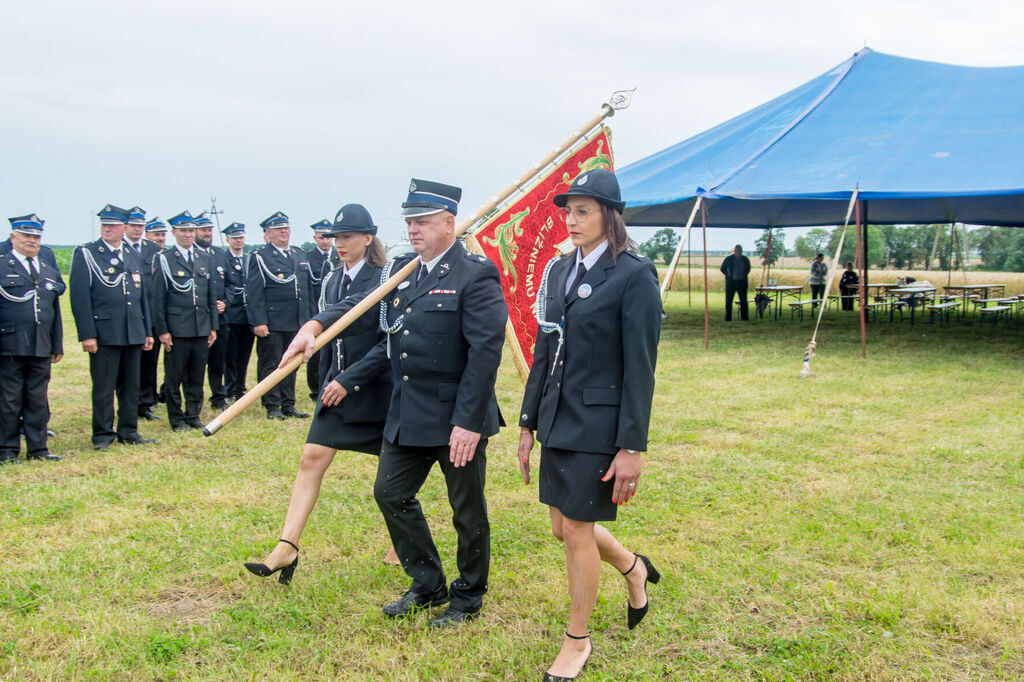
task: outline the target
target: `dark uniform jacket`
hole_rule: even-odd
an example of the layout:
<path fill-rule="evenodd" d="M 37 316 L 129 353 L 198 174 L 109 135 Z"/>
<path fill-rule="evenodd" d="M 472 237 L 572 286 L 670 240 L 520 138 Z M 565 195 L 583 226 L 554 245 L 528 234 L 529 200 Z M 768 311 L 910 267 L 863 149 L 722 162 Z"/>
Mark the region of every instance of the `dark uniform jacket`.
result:
<path fill-rule="evenodd" d="M 41 244 L 38 256 L 38 260 L 48 264 L 56 270 L 58 276 L 55 285 L 55 290 L 58 296 L 63 294 L 66 290 L 66 285 L 61 275 L 59 267 L 53 249 Z M 5 256 L 11 252 L 13 248 L 10 238 L 0 243 L 0 256 Z"/>
<path fill-rule="evenodd" d="M 314 311 L 316 303 L 312 298 L 312 289 L 309 278 L 309 267 L 305 252 L 301 248 L 290 247 L 288 256 L 282 255 L 280 251 L 270 243 L 250 254 L 246 286 L 247 315 L 250 326 L 268 325 L 270 332 L 295 332 L 306 322 Z"/>
<path fill-rule="evenodd" d="M 193 261 L 190 265 L 177 248 L 172 246 L 162 252 L 157 259 L 157 272 L 154 278 L 153 307 L 154 328 L 158 336 L 169 332 L 172 337 L 191 338 L 209 336 L 210 332 L 219 328 L 214 285 L 216 278 L 210 254 L 197 248 L 192 249 Z M 186 291 L 181 291 L 178 287 L 186 287 L 190 280 L 195 284 Z M 165 262 L 171 278 L 163 268 Z"/>
<path fill-rule="evenodd" d="M 339 264 L 336 252 L 332 248 L 327 257 L 316 247 L 306 251 L 307 260 L 310 276 L 310 281 L 314 291 L 315 296 L 319 297 L 321 289 L 323 278 L 332 271 L 335 266 Z"/>
<path fill-rule="evenodd" d="M 63 337 L 59 297 L 63 287 L 58 268 L 39 257 L 33 260 L 39 272 L 37 284 L 25 268 L 11 252 L 0 257 L 0 319 L 0 355 L 10 355 L 42 357 L 63 353 L 62 341 Z M 35 297 L 22 302 L 9 300 L 25 296 L 35 290 Z"/>
<path fill-rule="evenodd" d="M 575 269 L 575 252 L 558 260 L 549 273 L 545 304 L 547 321 L 564 324 L 564 342 L 556 358 L 558 334 L 538 331 L 534 359 L 525 390 L 519 425 L 537 431 L 538 439 L 546 446 L 580 452 L 613 454 L 620 449 L 646 450 L 654 383 L 654 372 L 661 322 L 661 305 L 656 270 L 650 260 L 625 251 L 613 263 L 610 251 L 605 251 L 581 282 L 592 287 L 589 297 L 579 297 L 578 288 L 565 297 L 566 279 Z"/>
<path fill-rule="evenodd" d="M 393 388 L 384 434 L 388 441 L 407 446 L 447 446 L 453 425 L 489 437 L 496 434 L 502 422 L 493 388 L 503 347 L 507 311 L 497 269 L 487 258 L 468 254 L 460 241 L 455 243 L 418 286 L 415 272 L 386 298 L 386 323 L 392 328 L 402 316 L 402 326 L 390 336 L 390 360 Z M 360 376 L 347 377 L 342 385 L 352 391 L 361 391 L 362 382 L 387 366 L 388 339 L 384 339 L 359 362 Z M 326 327 L 337 320 L 359 297 L 350 297 L 315 317 Z M 393 273 L 411 260 L 405 255 L 394 262 Z"/>
<path fill-rule="evenodd" d="M 374 306 L 349 326 L 324 349 L 324 357 L 331 363 L 324 362 L 322 386 L 332 380 L 336 381 L 350 393 L 336 409 L 342 410 L 342 420 L 347 423 L 354 422 L 381 422 L 385 420 L 392 389 L 392 379 L 386 364 L 372 359 L 362 368 L 358 363 L 385 337 L 379 326 L 379 306 Z M 346 291 L 349 296 L 371 291 L 378 286 L 382 268 L 364 263 Z M 343 276 L 343 265 L 325 275 L 322 299 L 324 310 L 340 300 L 339 291 Z M 367 373 L 376 371 L 375 375 Z"/>
<path fill-rule="evenodd" d="M 100 239 L 76 248 L 73 255 L 69 279 L 71 305 L 79 340 L 95 338 L 98 344 L 123 346 L 144 344 L 146 337 L 150 335 L 150 311 L 143 279 L 142 257 L 132 249 L 122 248 L 123 258 L 114 259 L 111 248 Z"/>
<path fill-rule="evenodd" d="M 246 279 L 246 264 L 251 256 L 244 253 L 239 257 L 234 256 L 229 250 L 225 249 L 222 253 L 222 267 L 224 267 L 224 279 L 226 308 L 225 313 L 222 317 L 222 324 L 225 320 L 230 324 L 248 324 L 246 309 L 246 297 L 245 293 Z"/>
<path fill-rule="evenodd" d="M 228 249 L 212 246 L 206 248 L 195 246 L 209 255 L 211 259 L 211 284 L 216 301 L 221 301 L 225 303 L 225 312 L 218 314 L 220 327 L 225 326 L 228 322 L 226 305 L 227 301 L 226 284 L 226 277 L 228 265 Z"/>

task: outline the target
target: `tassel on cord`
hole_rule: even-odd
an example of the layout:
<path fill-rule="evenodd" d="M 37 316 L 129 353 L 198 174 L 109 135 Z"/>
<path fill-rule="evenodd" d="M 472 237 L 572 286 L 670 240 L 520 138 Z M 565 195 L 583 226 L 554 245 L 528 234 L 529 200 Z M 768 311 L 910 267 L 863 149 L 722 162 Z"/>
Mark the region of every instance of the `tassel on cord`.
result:
<path fill-rule="evenodd" d="M 816 353 L 816 338 L 828 300 L 828 296 L 834 279 L 836 265 L 840 260 L 846 232 L 859 192 L 859 188 L 855 188 L 850 200 L 843 228 L 843 232 L 840 238 L 836 253 L 829 271 L 829 277 L 824 292 L 824 297 L 819 308 L 818 317 L 812 338 L 804 352 L 803 363 L 799 376 L 800 380 L 814 376 L 810 368 L 810 362 Z"/>

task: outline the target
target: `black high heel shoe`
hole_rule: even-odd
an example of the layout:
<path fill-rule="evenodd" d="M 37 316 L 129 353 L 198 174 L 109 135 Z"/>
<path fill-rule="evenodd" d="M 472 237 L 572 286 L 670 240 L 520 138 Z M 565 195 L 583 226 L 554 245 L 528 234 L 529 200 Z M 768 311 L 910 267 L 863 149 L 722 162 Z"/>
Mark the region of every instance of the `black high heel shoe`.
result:
<path fill-rule="evenodd" d="M 661 575 L 646 556 L 634 553 L 635 559 L 630 569 L 621 574 L 625 576 L 634 570 L 638 560 L 642 561 L 647 570 L 647 575 L 644 587 L 645 598 L 646 596 L 646 584 L 649 583 L 655 584 L 659 582 Z M 628 629 L 632 630 L 642 621 L 648 612 L 649 604 L 649 598 L 643 607 L 635 608 L 627 602 Z"/>
<path fill-rule="evenodd" d="M 298 563 L 298 554 L 290 564 L 271 570 L 266 564 L 249 562 L 245 563 L 244 567 L 252 573 L 260 577 L 268 577 L 280 571 L 281 573 L 277 581 L 283 585 L 289 585 Z M 293 547 L 298 553 L 299 549 L 295 544 L 283 538 L 278 540 L 287 544 Z"/>
<path fill-rule="evenodd" d="M 593 646 L 591 643 L 591 650 L 580 669 L 574 677 L 556 676 L 552 675 L 548 672 L 545 672 L 541 682 L 570 682 L 576 679 L 583 672 L 590 657 L 593 653 Z M 589 630 L 584 636 L 575 636 L 566 631 L 566 636 L 572 639 L 578 640 L 587 639 L 591 636 Z"/>

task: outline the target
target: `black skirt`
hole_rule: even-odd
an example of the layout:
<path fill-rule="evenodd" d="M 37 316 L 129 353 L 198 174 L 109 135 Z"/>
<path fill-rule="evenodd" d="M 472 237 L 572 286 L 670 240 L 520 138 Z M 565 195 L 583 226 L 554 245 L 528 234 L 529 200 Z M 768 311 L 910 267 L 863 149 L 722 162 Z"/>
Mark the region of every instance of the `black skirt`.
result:
<path fill-rule="evenodd" d="M 384 426 L 384 422 L 369 422 L 349 423 L 343 422 L 341 405 L 325 408 L 318 399 L 306 442 L 338 450 L 355 451 L 379 456 Z"/>
<path fill-rule="evenodd" d="M 611 521 L 616 519 L 617 506 L 612 500 L 614 478 L 606 482 L 601 480 L 613 461 L 615 455 L 569 451 L 556 448 L 542 447 L 539 474 L 539 497 L 541 503 L 557 508 L 564 517 L 581 522 Z"/>

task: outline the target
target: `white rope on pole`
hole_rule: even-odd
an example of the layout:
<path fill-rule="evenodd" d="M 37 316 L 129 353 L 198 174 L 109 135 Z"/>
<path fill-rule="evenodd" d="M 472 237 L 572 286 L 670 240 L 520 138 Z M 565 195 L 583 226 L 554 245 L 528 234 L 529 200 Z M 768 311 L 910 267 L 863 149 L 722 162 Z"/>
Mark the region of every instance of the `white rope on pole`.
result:
<path fill-rule="evenodd" d="M 830 267 L 828 280 L 824 292 L 824 297 L 821 302 L 819 309 L 818 317 L 811 340 L 804 352 L 803 365 L 799 375 L 801 379 L 807 378 L 814 375 L 810 369 L 810 360 L 815 356 L 816 338 L 827 303 L 829 294 L 834 280 L 836 270 L 835 266 L 840 260 L 846 232 L 860 190 L 855 188 L 850 199 L 840 240 L 833 260 Z"/>
<path fill-rule="evenodd" d="M 693 222 L 702 202 L 703 197 L 698 197 L 694 205 L 686 225 L 684 236 L 678 245 L 668 268 L 667 273 L 662 283 L 660 294 L 663 302 L 674 275 L 674 272 L 678 264 L 681 252 L 683 248 L 688 242 Z"/>

